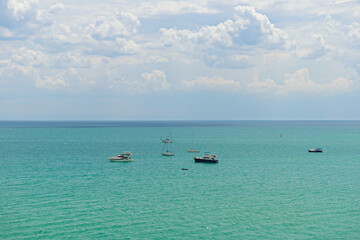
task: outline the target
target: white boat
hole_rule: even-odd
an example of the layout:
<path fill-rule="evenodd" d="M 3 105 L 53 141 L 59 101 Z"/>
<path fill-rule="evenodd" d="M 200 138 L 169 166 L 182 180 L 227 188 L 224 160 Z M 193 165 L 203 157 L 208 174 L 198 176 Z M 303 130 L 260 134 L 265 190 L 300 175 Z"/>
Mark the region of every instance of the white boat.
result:
<path fill-rule="evenodd" d="M 168 131 L 168 135 L 167 138 L 161 138 L 161 142 L 164 143 L 171 143 L 174 142 L 170 139 L 172 138 L 171 132 L 169 127 Z"/>
<path fill-rule="evenodd" d="M 199 153 L 201 151 L 197 150 L 187 150 L 187 152 L 194 153 Z"/>
<path fill-rule="evenodd" d="M 191 149 L 187 150 L 187 152 L 193 153 L 197 153 L 201 151 L 195 150 L 194 151 L 193 144 L 193 138 L 192 141 Z"/>
<path fill-rule="evenodd" d="M 122 152 L 124 153 L 117 155 L 119 156 L 110 157 L 109 160 L 113 162 L 130 162 L 134 161 L 131 157 L 132 153 L 130 152 L 124 151 L 126 152 Z"/>
<path fill-rule="evenodd" d="M 165 156 L 176 156 L 174 155 L 176 154 L 169 151 L 165 151 L 167 152 L 162 152 L 162 155 Z"/>
<path fill-rule="evenodd" d="M 164 143 L 163 150 L 162 151 L 164 152 L 160 153 L 164 156 L 173 156 L 176 154 L 168 150 L 168 143 Z M 166 150 L 164 153 L 165 146 L 166 144 Z"/>

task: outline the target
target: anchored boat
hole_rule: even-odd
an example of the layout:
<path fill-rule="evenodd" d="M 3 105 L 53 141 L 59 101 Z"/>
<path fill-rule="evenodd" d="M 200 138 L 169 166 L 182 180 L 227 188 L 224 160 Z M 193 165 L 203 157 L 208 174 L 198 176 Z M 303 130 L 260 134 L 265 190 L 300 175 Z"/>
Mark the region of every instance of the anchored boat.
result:
<path fill-rule="evenodd" d="M 172 137 L 171 132 L 169 127 L 168 131 L 168 135 L 167 138 L 161 138 L 161 142 L 164 143 L 172 143 L 173 141 L 172 142 Z"/>
<path fill-rule="evenodd" d="M 113 162 L 130 162 L 134 161 L 131 157 L 132 153 L 126 151 L 121 154 L 118 154 L 120 155 L 114 157 L 110 157 L 109 160 Z"/>
<path fill-rule="evenodd" d="M 308 152 L 322 152 L 323 151 L 322 148 L 312 148 L 314 149 L 309 149 Z"/>
<path fill-rule="evenodd" d="M 194 151 L 193 144 L 193 138 L 192 141 L 191 149 L 187 150 L 187 152 L 193 153 L 197 153 L 201 151 L 195 150 Z"/>
<path fill-rule="evenodd" d="M 175 153 L 172 152 L 168 150 L 168 144 L 166 141 L 166 144 L 165 142 L 162 150 L 164 152 L 160 153 L 164 156 L 175 156 Z M 166 146 L 166 150 L 164 153 L 165 145 Z"/>
<path fill-rule="evenodd" d="M 203 157 L 194 157 L 195 162 L 208 163 L 218 163 L 217 156 L 217 155 L 210 154 L 210 152 L 205 152 Z"/>

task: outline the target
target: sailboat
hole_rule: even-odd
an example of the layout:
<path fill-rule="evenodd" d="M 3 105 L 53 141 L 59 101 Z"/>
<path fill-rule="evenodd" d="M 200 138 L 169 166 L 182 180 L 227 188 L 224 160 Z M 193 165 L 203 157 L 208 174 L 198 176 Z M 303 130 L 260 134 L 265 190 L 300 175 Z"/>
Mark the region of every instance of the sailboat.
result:
<path fill-rule="evenodd" d="M 192 137 L 192 142 L 191 149 L 187 150 L 187 152 L 193 153 L 197 153 L 201 151 L 195 150 L 194 151 L 193 144 L 193 139 Z"/>
<path fill-rule="evenodd" d="M 175 153 L 172 152 L 168 150 L 168 142 L 164 143 L 163 151 L 165 147 L 166 144 L 166 151 L 161 153 L 163 154 L 161 155 L 166 156 L 175 156 Z"/>
<path fill-rule="evenodd" d="M 161 138 L 162 143 L 170 143 L 174 142 L 171 140 L 172 136 L 170 131 L 170 127 L 168 130 L 168 134 L 167 138 L 164 138 L 166 139 Z"/>

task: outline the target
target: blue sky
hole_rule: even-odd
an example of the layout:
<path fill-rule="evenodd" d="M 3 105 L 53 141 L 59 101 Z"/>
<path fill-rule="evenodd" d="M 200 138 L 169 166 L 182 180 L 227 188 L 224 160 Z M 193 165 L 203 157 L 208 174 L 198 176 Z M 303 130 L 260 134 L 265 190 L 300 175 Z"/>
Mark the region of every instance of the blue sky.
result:
<path fill-rule="evenodd" d="M 360 2 L 351 0 L 287 1 L 275 0 L 232 0 L 224 2 L 207 0 L 193 1 L 151 0 L 147 1 L 105 0 L 101 2 L 83 0 L 71 1 L 6 0 L 0 2 L 0 120 L 181 120 L 226 119 L 255 120 L 360 119 L 360 112 L 357 106 L 360 101 Z"/>

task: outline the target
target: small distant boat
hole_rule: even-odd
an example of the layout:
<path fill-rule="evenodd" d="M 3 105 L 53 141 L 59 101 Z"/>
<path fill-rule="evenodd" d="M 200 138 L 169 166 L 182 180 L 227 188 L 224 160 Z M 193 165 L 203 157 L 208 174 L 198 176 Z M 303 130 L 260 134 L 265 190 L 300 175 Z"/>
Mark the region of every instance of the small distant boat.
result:
<path fill-rule="evenodd" d="M 118 154 L 120 155 L 114 157 L 110 157 L 109 160 L 113 162 L 131 162 L 135 160 L 131 158 L 132 153 L 126 151 L 121 154 Z"/>
<path fill-rule="evenodd" d="M 163 139 L 164 138 L 161 138 L 161 142 L 164 143 L 170 143 L 174 142 L 170 139 L 172 138 L 171 132 L 169 127 L 168 132 L 168 137 Z"/>
<path fill-rule="evenodd" d="M 165 156 L 176 156 L 174 155 L 176 154 L 169 151 L 165 151 L 167 152 L 162 152 L 162 155 Z"/>
<path fill-rule="evenodd" d="M 195 162 L 210 163 L 218 163 L 217 156 L 217 155 L 210 154 L 210 152 L 205 152 L 203 157 L 194 157 Z"/>
<path fill-rule="evenodd" d="M 187 150 L 187 152 L 193 153 L 197 153 L 201 151 L 196 150 Z"/>
<path fill-rule="evenodd" d="M 322 148 L 312 148 L 314 149 L 309 149 L 308 152 L 322 152 L 323 151 Z"/>
<path fill-rule="evenodd" d="M 193 144 L 193 138 L 192 141 L 191 149 L 187 150 L 187 152 L 193 153 L 197 153 L 201 151 L 195 150 L 194 151 Z"/>
<path fill-rule="evenodd" d="M 182 170 L 188 170 L 188 168 L 182 168 Z"/>
<path fill-rule="evenodd" d="M 163 151 L 165 147 L 166 144 L 166 151 L 161 153 L 163 156 L 175 156 L 175 153 L 172 152 L 168 150 L 168 143 L 164 143 Z"/>

